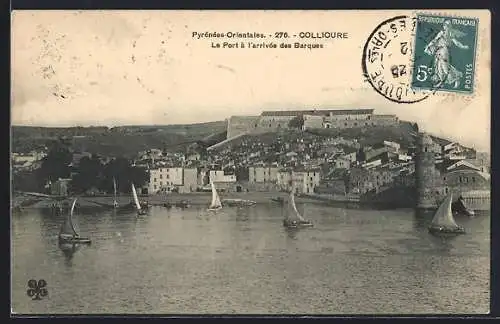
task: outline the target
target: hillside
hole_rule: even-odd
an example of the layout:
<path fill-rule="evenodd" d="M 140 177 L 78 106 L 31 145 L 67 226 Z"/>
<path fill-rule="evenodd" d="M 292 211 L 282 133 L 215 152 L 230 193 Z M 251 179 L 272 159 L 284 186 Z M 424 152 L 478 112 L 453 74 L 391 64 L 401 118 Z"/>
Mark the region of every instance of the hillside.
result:
<path fill-rule="evenodd" d="M 114 156 L 134 156 L 138 151 L 153 148 L 172 150 L 182 150 L 192 143 L 199 142 L 204 145 L 209 145 L 213 144 L 226 136 L 226 121 L 186 125 L 122 126 L 110 128 L 106 127 L 81 127 L 55 128 L 20 126 L 12 126 L 12 152 L 25 152 L 48 145 L 55 140 L 64 139 L 75 148 L 80 148 L 92 153 Z"/>
<path fill-rule="evenodd" d="M 402 148 L 408 148 L 414 146 L 415 142 L 415 134 L 418 130 L 415 123 L 405 122 L 401 122 L 398 126 L 384 127 L 383 126 L 364 128 L 338 129 L 319 129 L 302 131 L 293 129 L 283 130 L 276 132 L 271 132 L 245 135 L 227 143 L 230 146 L 237 146 L 244 141 L 259 142 L 269 146 L 279 140 L 291 142 L 302 139 L 342 137 L 346 139 L 357 139 L 362 146 L 371 146 L 382 143 L 384 141 L 392 141 L 400 143 Z"/>
<path fill-rule="evenodd" d="M 122 126 L 112 128 L 102 127 L 87 127 L 53 128 L 18 126 L 12 126 L 12 152 L 27 152 L 40 146 L 49 145 L 52 141 L 66 138 L 68 143 L 75 148 L 80 148 L 92 153 L 110 156 L 123 156 L 132 157 L 140 151 L 153 148 L 174 151 L 183 151 L 190 147 L 194 149 L 204 149 L 226 139 L 226 121 L 184 125 Z M 346 139 L 357 139 L 362 146 L 370 146 L 381 143 L 385 140 L 399 142 L 402 148 L 408 148 L 415 145 L 415 134 L 419 131 L 416 123 L 401 121 L 398 126 L 342 129 L 322 129 L 302 131 L 298 130 L 284 130 L 260 134 L 246 135 L 226 144 L 232 146 L 238 145 L 243 141 L 256 141 L 269 145 L 280 139 L 284 141 L 294 141 L 300 138 L 344 137 Z"/>
<path fill-rule="evenodd" d="M 414 123 L 402 121 L 398 126 L 385 127 L 380 126 L 365 128 L 337 129 L 329 129 L 309 130 L 308 133 L 322 137 L 335 137 L 340 136 L 349 139 L 357 139 L 362 146 L 370 146 L 381 143 L 384 141 L 392 141 L 400 143 L 402 148 L 407 148 L 415 145 L 415 135 L 418 131 L 418 126 Z"/>

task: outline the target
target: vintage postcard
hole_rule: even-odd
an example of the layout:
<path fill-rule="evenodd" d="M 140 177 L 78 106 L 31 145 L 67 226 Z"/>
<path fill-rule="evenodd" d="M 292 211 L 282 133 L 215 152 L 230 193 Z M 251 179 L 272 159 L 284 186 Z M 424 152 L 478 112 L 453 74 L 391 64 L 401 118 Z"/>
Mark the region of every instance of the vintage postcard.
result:
<path fill-rule="evenodd" d="M 408 10 L 294 11 L 16 11 L 12 12 L 11 243 L 12 314 L 161 314 L 165 315 L 250 314 L 256 315 L 451 314 L 485 314 L 490 312 L 490 59 L 490 12 L 486 10 Z"/>

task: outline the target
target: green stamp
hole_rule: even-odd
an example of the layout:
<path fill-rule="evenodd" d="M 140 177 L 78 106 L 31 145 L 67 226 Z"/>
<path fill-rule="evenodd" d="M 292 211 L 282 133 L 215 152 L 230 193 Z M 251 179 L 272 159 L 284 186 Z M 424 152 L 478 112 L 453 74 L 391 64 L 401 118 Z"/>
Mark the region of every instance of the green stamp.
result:
<path fill-rule="evenodd" d="M 451 92 L 472 93 L 474 89 L 476 48 L 478 28 L 478 20 L 474 18 L 466 18 L 430 15 L 417 15 L 417 21 L 413 59 L 414 60 L 411 84 L 412 88 Z"/>

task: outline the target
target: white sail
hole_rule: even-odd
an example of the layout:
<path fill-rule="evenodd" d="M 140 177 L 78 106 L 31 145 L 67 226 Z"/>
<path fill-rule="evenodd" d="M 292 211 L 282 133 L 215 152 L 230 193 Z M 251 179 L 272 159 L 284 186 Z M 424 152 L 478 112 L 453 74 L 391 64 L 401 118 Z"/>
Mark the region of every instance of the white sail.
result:
<path fill-rule="evenodd" d="M 114 195 L 114 199 L 113 204 L 115 207 L 117 204 L 117 187 L 115 178 L 113 176 Z"/>
<path fill-rule="evenodd" d="M 72 219 L 74 212 L 74 207 L 75 209 L 77 199 L 76 198 L 73 202 L 70 213 L 71 220 Z"/>
<path fill-rule="evenodd" d="M 302 221 L 306 221 L 305 220 L 300 214 L 297 209 L 295 202 L 293 190 L 290 195 L 290 204 L 293 210 L 293 212 L 298 219 Z"/>
<path fill-rule="evenodd" d="M 70 214 L 70 219 L 71 227 L 73 228 L 73 232 L 74 232 L 76 236 L 78 236 L 78 232 L 77 228 L 78 228 L 75 223 L 73 218 L 74 214 L 74 210 L 76 205 L 77 199 L 74 199 L 71 209 Z"/>
<path fill-rule="evenodd" d="M 212 209 L 221 208 L 222 206 L 220 199 L 214 184 L 215 183 L 211 182 L 212 194 L 212 199 L 211 204 L 209 208 Z"/>
<path fill-rule="evenodd" d="M 73 222 L 73 214 L 77 199 L 76 198 L 73 202 L 70 212 L 70 213 L 61 227 L 60 234 L 61 235 L 67 235 L 76 236 L 78 235 L 75 229 Z"/>
<path fill-rule="evenodd" d="M 438 226 L 449 228 L 457 228 L 458 226 L 455 221 L 453 217 L 451 205 L 452 203 L 452 196 L 450 193 L 441 204 L 436 212 L 434 217 L 432 221 L 432 226 Z"/>
<path fill-rule="evenodd" d="M 141 210 L 141 206 L 140 205 L 137 194 L 134 184 L 132 182 L 132 191 L 135 204 L 137 209 L 140 210 Z"/>
<path fill-rule="evenodd" d="M 117 191 L 117 187 L 115 178 L 113 178 L 114 193 L 114 197 L 116 201 Z"/>

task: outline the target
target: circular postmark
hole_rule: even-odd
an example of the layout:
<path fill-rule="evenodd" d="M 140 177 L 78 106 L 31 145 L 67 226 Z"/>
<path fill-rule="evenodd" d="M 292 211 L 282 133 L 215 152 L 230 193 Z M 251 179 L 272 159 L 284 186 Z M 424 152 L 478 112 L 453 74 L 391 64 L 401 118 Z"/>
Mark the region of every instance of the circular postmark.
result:
<path fill-rule="evenodd" d="M 397 16 L 383 22 L 377 26 L 368 38 L 363 49 L 362 62 L 363 75 L 376 91 L 387 99 L 397 103 L 414 103 L 419 102 L 429 97 L 432 91 L 420 90 L 412 89 L 413 50 L 413 46 L 416 24 L 416 19 L 408 16 Z"/>

